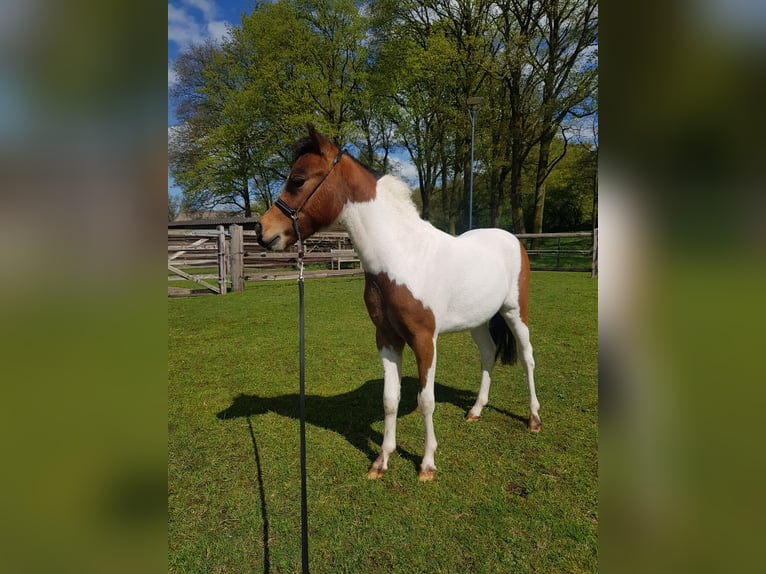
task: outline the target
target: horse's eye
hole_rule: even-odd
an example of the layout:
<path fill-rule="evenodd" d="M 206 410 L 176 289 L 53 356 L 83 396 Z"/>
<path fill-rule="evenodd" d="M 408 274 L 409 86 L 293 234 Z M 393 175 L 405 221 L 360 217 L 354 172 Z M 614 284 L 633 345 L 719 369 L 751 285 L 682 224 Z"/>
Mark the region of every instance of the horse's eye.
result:
<path fill-rule="evenodd" d="M 303 186 L 306 180 L 307 179 L 299 176 L 293 176 L 291 179 L 291 183 L 295 188 L 299 188 Z"/>

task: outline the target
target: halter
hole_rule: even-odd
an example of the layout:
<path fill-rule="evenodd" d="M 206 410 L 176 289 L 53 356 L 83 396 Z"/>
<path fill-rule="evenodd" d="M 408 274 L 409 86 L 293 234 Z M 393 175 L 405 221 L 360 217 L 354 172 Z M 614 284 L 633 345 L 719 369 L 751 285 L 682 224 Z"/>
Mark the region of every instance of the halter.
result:
<path fill-rule="evenodd" d="M 347 153 L 345 149 L 341 149 L 334 159 L 330 168 L 317 185 L 308 195 L 298 207 L 294 209 L 289 206 L 279 197 L 274 205 L 279 208 L 281 212 L 293 221 L 293 227 L 299 246 L 299 251 L 298 255 L 299 261 L 299 281 L 303 280 L 303 264 L 304 248 L 298 225 L 298 216 L 300 212 L 304 207 L 308 201 L 318 190 L 332 172 L 334 168 L 339 162 L 343 154 Z"/>

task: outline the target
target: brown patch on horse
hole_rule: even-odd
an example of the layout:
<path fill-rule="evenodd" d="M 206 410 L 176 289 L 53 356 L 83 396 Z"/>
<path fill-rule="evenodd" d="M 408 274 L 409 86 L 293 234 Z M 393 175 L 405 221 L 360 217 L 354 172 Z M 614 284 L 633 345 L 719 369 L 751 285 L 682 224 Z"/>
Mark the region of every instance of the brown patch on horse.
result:
<path fill-rule="evenodd" d="M 376 194 L 377 181 L 374 176 L 359 164 L 350 156 L 344 154 L 322 186 L 307 202 L 302 210 L 303 216 L 298 217 L 301 234 L 304 239 L 312 235 L 316 232 L 333 224 L 339 217 L 346 203 L 352 202 L 365 202 L 373 200 Z M 325 172 L 331 168 L 332 160 L 337 154 L 337 150 L 326 164 Z M 323 160 L 328 159 L 323 155 Z"/>
<path fill-rule="evenodd" d="M 372 274 L 366 273 L 364 299 L 371 319 L 376 327 L 376 337 L 379 350 L 387 345 L 401 351 L 404 341 L 413 349 L 418 367 L 421 390 L 425 387 L 428 371 L 432 366 L 435 353 L 433 337 L 435 330 L 435 318 L 433 312 L 424 306 L 422 302 L 413 296 L 409 288 L 394 281 L 385 273 Z"/>
<path fill-rule="evenodd" d="M 521 268 L 519 276 L 519 296 L 520 316 L 524 324 L 528 325 L 528 301 L 530 277 L 531 273 L 528 255 L 523 243 L 520 242 L 521 260 Z"/>

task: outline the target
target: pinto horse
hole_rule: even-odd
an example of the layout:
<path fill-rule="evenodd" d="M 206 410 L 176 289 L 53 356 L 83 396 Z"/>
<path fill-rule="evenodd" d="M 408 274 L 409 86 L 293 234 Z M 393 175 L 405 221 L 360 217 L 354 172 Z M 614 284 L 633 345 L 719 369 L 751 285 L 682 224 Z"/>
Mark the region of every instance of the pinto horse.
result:
<path fill-rule="evenodd" d="M 533 377 L 534 361 L 527 320 L 530 271 L 526 250 L 515 236 L 500 229 L 476 229 L 455 237 L 440 231 L 421 218 L 405 183 L 388 175 L 379 178 L 308 124 L 308 136 L 298 143 L 291 171 L 277 202 L 261 218 L 257 231 L 258 241 L 267 248 L 279 252 L 300 239 L 304 239 L 339 220 L 347 229 L 365 271 L 365 304 L 376 329 L 376 340 L 384 372 L 384 435 L 380 453 L 369 469 L 367 478 L 378 479 L 387 469 L 389 456 L 396 448 L 396 423 L 400 394 L 403 345 L 408 344 L 415 353 L 420 387 L 418 401 L 425 428 L 425 447 L 419 474 L 420 481 L 433 480 L 436 470 L 434 456 L 437 446 L 432 417 L 435 407 L 434 384 L 438 333 L 470 330 L 480 353 L 482 374 L 478 397 L 465 419 L 476 422 L 488 400 L 491 372 L 499 355 L 505 363 L 516 362 L 516 347 L 527 378 L 530 394 L 529 430 L 536 432 L 542 428 Z"/>

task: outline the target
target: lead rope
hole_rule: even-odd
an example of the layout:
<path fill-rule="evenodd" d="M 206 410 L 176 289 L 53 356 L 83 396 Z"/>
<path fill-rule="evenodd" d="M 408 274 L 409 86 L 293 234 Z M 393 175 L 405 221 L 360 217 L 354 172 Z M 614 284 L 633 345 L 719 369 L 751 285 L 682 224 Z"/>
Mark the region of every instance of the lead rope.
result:
<path fill-rule="evenodd" d="M 305 409 L 305 352 L 304 319 L 304 246 L 298 227 L 298 215 L 296 211 L 291 217 L 299 248 L 298 255 L 298 266 L 299 274 L 298 278 L 299 296 L 299 384 L 300 451 L 301 479 L 301 528 L 302 550 L 302 574 L 309 574 L 308 547 L 308 519 L 306 473 Z"/>
<path fill-rule="evenodd" d="M 303 241 L 299 231 L 298 218 L 299 213 L 308 200 L 319 189 L 338 163 L 346 150 L 341 149 L 334 159 L 330 168 L 310 194 L 304 200 L 298 208 L 294 209 L 288 206 L 280 197 L 274 204 L 288 217 L 292 220 L 293 227 L 299 248 L 298 255 L 298 266 L 299 274 L 298 278 L 299 294 L 299 322 L 300 386 L 299 401 L 300 435 L 301 489 L 301 527 L 302 549 L 302 574 L 309 574 L 308 547 L 308 521 L 306 475 L 305 409 L 305 351 L 304 328 L 304 259 L 305 251 Z"/>

